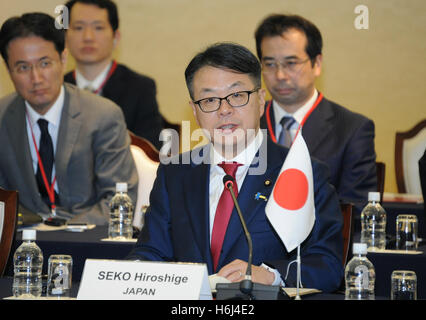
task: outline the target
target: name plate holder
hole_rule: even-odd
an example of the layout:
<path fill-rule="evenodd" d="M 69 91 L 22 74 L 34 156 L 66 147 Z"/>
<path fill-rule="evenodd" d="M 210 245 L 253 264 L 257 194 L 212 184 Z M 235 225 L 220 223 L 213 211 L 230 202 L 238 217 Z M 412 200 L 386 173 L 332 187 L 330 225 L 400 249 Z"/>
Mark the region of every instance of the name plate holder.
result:
<path fill-rule="evenodd" d="M 205 264 L 197 263 L 182 263 L 139 261 L 115 260 L 87 259 L 85 264 L 77 297 L 78 300 L 211 300 L 212 296 L 208 276 L 207 268 Z"/>

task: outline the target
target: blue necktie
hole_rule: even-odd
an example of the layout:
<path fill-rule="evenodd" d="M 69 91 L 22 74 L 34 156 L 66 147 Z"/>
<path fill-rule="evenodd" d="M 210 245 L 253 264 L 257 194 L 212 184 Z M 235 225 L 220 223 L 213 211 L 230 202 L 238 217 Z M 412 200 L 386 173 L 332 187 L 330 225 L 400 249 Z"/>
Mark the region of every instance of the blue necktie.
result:
<path fill-rule="evenodd" d="M 291 136 L 290 129 L 292 126 L 296 121 L 293 117 L 289 116 L 284 116 L 281 120 L 280 122 L 282 126 L 282 129 L 280 135 L 279 134 L 278 144 L 282 145 L 286 147 L 290 147 L 292 142 L 292 138 Z"/>

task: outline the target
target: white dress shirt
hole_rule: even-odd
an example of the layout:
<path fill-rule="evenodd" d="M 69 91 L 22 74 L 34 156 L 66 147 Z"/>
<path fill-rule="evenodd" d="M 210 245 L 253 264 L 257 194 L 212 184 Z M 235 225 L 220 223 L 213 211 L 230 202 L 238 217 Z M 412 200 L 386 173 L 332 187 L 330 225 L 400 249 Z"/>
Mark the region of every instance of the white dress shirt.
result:
<path fill-rule="evenodd" d="M 56 154 L 58 135 L 60 120 L 64 103 L 65 94 L 64 92 L 64 88 L 62 85 L 60 93 L 58 97 L 55 102 L 45 115 L 41 115 L 35 111 L 27 101 L 25 101 L 27 115 L 26 120 L 27 135 L 28 137 L 32 161 L 34 172 L 36 175 L 38 164 L 38 160 L 37 153 L 35 148 L 33 139 L 32 134 L 33 133 L 37 145 L 37 149 L 39 149 L 39 144 L 41 133 L 40 128 L 37 122 L 40 118 L 42 118 L 48 121 L 48 130 L 51 137 L 54 151 L 54 154 Z M 52 180 L 56 173 L 55 166 L 55 161 L 52 170 Z M 58 194 L 59 192 L 56 182 L 55 185 L 55 189 Z"/>
<path fill-rule="evenodd" d="M 105 68 L 94 80 L 90 81 L 86 79 L 78 69 L 75 70 L 76 78 L 76 84 L 78 88 L 85 89 L 89 88 L 93 91 L 96 91 L 103 83 L 107 76 L 110 69 L 112 65 L 111 61 Z M 101 91 L 96 94 L 101 94 L 102 89 Z"/>
<path fill-rule="evenodd" d="M 222 162 L 235 162 L 243 164 L 237 168 L 236 177 L 235 177 L 239 192 L 246 176 L 249 168 L 263 140 L 263 134 L 261 130 L 259 130 L 252 142 L 247 147 L 245 150 L 232 159 L 224 159 L 212 146 L 210 157 L 211 162 L 210 171 L 209 194 L 209 202 L 210 242 L 211 239 L 215 215 L 217 206 L 222 193 L 224 189 L 223 180 L 225 174 L 224 169 L 217 165 Z M 278 271 L 262 264 L 263 267 L 274 273 L 275 279 L 272 285 L 285 285 L 281 280 L 281 276 Z"/>
<path fill-rule="evenodd" d="M 273 100 L 272 107 L 274 113 L 275 125 L 275 135 L 278 139 L 282 130 L 281 120 L 284 116 L 288 116 L 292 117 L 296 120 L 293 124 L 289 129 L 292 139 L 293 140 L 295 136 L 299 126 L 302 121 L 307 113 L 311 108 L 315 102 L 318 96 L 318 91 L 315 89 L 312 96 L 302 107 L 298 109 L 295 113 L 291 114 L 285 111 L 277 102 Z"/>

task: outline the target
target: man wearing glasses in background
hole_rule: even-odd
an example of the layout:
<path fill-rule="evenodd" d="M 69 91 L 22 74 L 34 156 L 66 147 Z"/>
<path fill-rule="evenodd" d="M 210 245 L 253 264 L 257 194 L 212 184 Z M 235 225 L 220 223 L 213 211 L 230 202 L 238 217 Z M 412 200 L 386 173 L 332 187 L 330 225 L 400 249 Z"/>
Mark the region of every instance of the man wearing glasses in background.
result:
<path fill-rule="evenodd" d="M 315 80 L 321 75 L 322 61 L 322 38 L 319 29 L 309 21 L 299 16 L 271 15 L 263 20 L 255 32 L 257 54 L 261 62 L 264 81 L 273 99 L 266 103 L 265 113 L 261 120 L 261 128 L 266 128 L 273 141 L 286 146 L 290 145 L 302 120 L 308 115 L 302 131 L 303 135 L 311 156 L 323 161 L 327 164 L 330 170 L 330 183 L 334 185 L 341 201 L 353 202 L 358 213 L 366 203 L 369 191 L 377 191 L 377 182 L 375 161 L 376 157 L 374 145 L 374 122 L 361 115 L 353 112 L 326 99 L 315 87 Z M 307 112 L 315 105 L 318 105 L 309 116 Z"/>
<path fill-rule="evenodd" d="M 247 48 L 234 44 L 220 43 L 211 46 L 193 58 L 185 71 L 186 82 L 191 99 L 190 104 L 198 124 L 210 141 L 207 145 L 190 151 L 192 160 L 185 163 L 188 153 L 180 155 L 179 164 L 160 165 L 151 195 L 151 205 L 145 217 L 145 225 L 135 247 L 128 258 L 145 260 L 207 263 L 209 274 L 217 273 L 231 281 L 243 281 L 248 259 L 248 246 L 241 224 L 228 190 L 224 190 L 223 179 L 226 173 L 235 179 L 234 189 L 253 241 L 253 265 L 252 270 L 253 282 L 268 284 L 296 286 L 296 270 L 295 265 L 287 270 L 288 263 L 296 258 L 296 250 L 288 252 L 266 218 L 265 211 L 266 202 L 262 199 L 256 201 L 255 196 L 258 191 L 268 199 L 289 149 L 273 143 L 259 128 L 261 117 L 264 111 L 264 91 L 261 87 L 261 67 L 256 57 Z M 316 215 L 316 222 L 311 233 L 301 248 L 302 262 L 302 282 L 305 287 L 313 287 L 328 292 L 336 290 L 343 276 L 342 259 L 342 218 L 339 212 L 337 195 L 332 187 L 326 180 L 326 166 L 313 161 Z M 256 170 L 257 165 L 264 170 Z"/>
<path fill-rule="evenodd" d="M 25 223 L 27 210 L 45 219 L 67 220 L 70 222 L 103 225 L 109 224 L 109 201 L 115 192 L 116 182 L 127 182 L 130 196 L 135 203 L 138 180 L 136 169 L 130 150 L 130 140 L 121 109 L 111 101 L 104 99 L 68 84 L 62 83 L 66 62 L 65 37 L 63 29 L 55 29 L 55 19 L 43 13 L 30 13 L 8 19 L 0 28 L 0 50 L 15 88 L 16 92 L 0 99 L 0 188 L 19 191 L 19 200 Z M 50 214 L 56 211 L 56 217 Z"/>

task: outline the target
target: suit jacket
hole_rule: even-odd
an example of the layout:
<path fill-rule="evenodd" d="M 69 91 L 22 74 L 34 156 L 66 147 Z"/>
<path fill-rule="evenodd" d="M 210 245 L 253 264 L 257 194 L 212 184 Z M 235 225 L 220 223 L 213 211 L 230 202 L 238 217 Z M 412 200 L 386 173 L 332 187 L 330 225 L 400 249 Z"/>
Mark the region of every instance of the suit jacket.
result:
<path fill-rule="evenodd" d="M 210 164 L 195 164 L 192 159 L 189 164 L 182 164 L 182 159 L 189 159 L 188 153 L 180 158 L 180 164 L 165 165 L 160 164 L 154 186 L 150 196 L 150 206 L 145 217 L 145 224 L 135 247 L 127 258 L 160 261 L 200 262 L 207 264 L 209 274 L 213 273 L 213 265 L 210 249 L 209 212 L 209 178 Z M 334 291 L 339 285 L 343 276 L 342 259 L 342 216 L 339 209 L 337 196 L 333 188 L 327 182 L 327 169 L 323 164 L 313 162 L 316 212 L 316 221 L 312 231 L 301 247 L 302 263 L 302 281 L 304 286 L 317 288 L 327 291 Z M 267 161 L 266 172 L 261 175 L 247 175 L 238 194 L 238 200 L 253 242 L 253 264 L 258 265 L 266 263 L 278 269 L 284 278 L 288 263 L 296 258 L 296 250 L 288 252 L 268 221 L 265 212 L 266 201 L 262 200 L 255 200 L 255 193 L 260 192 L 268 198 L 287 154 L 288 149 L 268 141 L 267 148 L 267 158 L 259 161 Z M 248 245 L 235 207 L 230 219 L 218 265 L 218 270 L 235 259 L 248 260 Z M 293 263 L 286 281 L 287 285 L 296 286 L 296 264 Z M 194 149 L 191 158 L 201 152 L 199 149 Z M 209 155 L 208 147 L 201 153 Z M 267 184 L 267 179 L 273 183 Z"/>
<path fill-rule="evenodd" d="M 161 148 L 162 144 L 159 140 L 159 135 L 163 127 L 163 123 L 156 99 L 156 86 L 154 80 L 146 76 L 137 73 L 131 70 L 124 65 L 118 64 L 116 70 L 108 80 L 104 86 L 101 95 L 111 100 L 121 107 L 124 114 L 125 121 L 128 129 L 137 135 L 148 139 L 157 149 Z M 69 83 L 76 84 L 73 71 L 66 74 L 64 80 Z"/>
<path fill-rule="evenodd" d="M 64 84 L 65 92 L 65 98 L 60 123 L 55 157 L 56 179 L 59 190 L 59 202 L 57 210 L 58 216 L 70 219 L 74 222 L 83 222 L 99 224 L 107 224 L 109 217 L 108 203 L 115 191 L 115 182 L 127 182 L 130 196 L 135 203 L 138 179 L 135 165 L 129 148 L 130 140 L 121 110 L 111 101 L 80 90 L 69 84 Z M 2 150 L 0 154 L 0 186 L 6 189 L 18 190 L 20 204 L 32 212 L 45 216 L 49 213 L 49 208 L 41 199 L 37 185 L 31 157 L 28 137 L 26 128 L 25 103 L 22 97 L 14 93 L 0 100 L 0 143 Z"/>
<path fill-rule="evenodd" d="M 350 111 L 343 107 L 323 98 L 305 122 L 302 133 L 309 150 L 311 156 L 325 162 L 330 170 L 330 182 L 335 188 L 341 200 L 352 202 L 356 205 L 357 211 L 360 211 L 367 202 L 369 191 L 377 191 L 376 158 L 374 143 L 374 122 L 359 114 Z M 274 134 L 275 132 L 275 122 L 272 106 L 269 111 Z M 267 128 L 266 111 L 261 120 L 261 128 Z"/>

